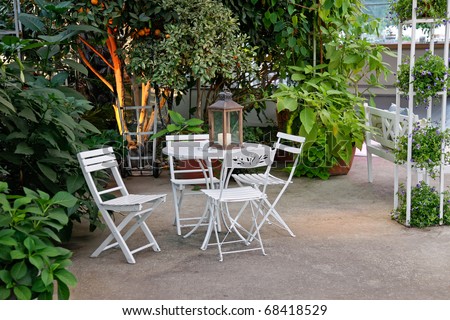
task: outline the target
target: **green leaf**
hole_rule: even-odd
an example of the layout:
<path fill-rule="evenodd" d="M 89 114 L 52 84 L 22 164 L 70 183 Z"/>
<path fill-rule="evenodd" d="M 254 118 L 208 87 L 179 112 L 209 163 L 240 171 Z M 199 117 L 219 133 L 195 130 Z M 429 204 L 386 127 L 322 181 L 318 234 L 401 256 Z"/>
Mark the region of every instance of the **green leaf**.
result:
<path fill-rule="evenodd" d="M 80 175 L 73 175 L 68 177 L 66 183 L 67 191 L 71 194 L 73 194 L 81 188 L 85 183 L 85 179 Z"/>
<path fill-rule="evenodd" d="M 22 260 L 22 261 L 15 263 L 11 269 L 11 275 L 14 280 L 18 281 L 23 278 L 26 274 L 28 270 L 26 265 L 25 261 Z"/>
<path fill-rule="evenodd" d="M 12 259 L 14 260 L 25 259 L 27 255 L 22 251 L 20 250 L 12 250 L 10 253 Z"/>
<path fill-rule="evenodd" d="M 328 90 L 326 91 L 328 95 L 341 95 L 342 93 L 342 91 L 336 90 L 330 89 L 332 90 Z"/>
<path fill-rule="evenodd" d="M 46 247 L 40 251 L 41 254 L 50 257 L 56 257 L 67 254 L 70 254 L 70 251 L 66 249 L 59 247 L 52 247 L 48 246 Z"/>
<path fill-rule="evenodd" d="M 69 75 L 67 72 L 59 72 L 51 78 L 51 82 L 52 86 L 55 86 L 63 84 L 65 82 Z"/>
<path fill-rule="evenodd" d="M 180 125 L 184 124 L 186 120 L 185 119 L 180 113 L 170 110 L 169 111 L 169 115 L 171 119 L 174 124 Z"/>
<path fill-rule="evenodd" d="M 309 134 L 315 123 L 316 119 L 316 114 L 312 108 L 306 107 L 300 113 L 300 118 L 305 130 L 307 134 Z"/>
<path fill-rule="evenodd" d="M 187 131 L 191 133 L 202 133 L 204 132 L 202 128 L 198 127 L 188 127 L 188 130 Z"/>
<path fill-rule="evenodd" d="M 14 152 L 14 153 L 19 154 L 28 155 L 32 155 L 34 154 L 34 150 L 25 142 L 20 142 L 17 146 L 15 151 Z"/>
<path fill-rule="evenodd" d="M 286 109 L 290 111 L 294 111 L 298 108 L 297 99 L 288 97 L 279 97 L 277 100 L 277 110 L 280 111 Z"/>
<path fill-rule="evenodd" d="M 0 181 L 0 193 L 8 193 L 8 183 L 4 181 Z"/>
<path fill-rule="evenodd" d="M 4 230 L 0 230 L 0 239 L 2 238 L 11 237 L 13 234 L 14 236 L 15 230 L 11 229 L 2 229 Z"/>
<path fill-rule="evenodd" d="M 26 138 L 28 135 L 22 132 L 16 131 L 15 131 L 11 133 L 6 137 L 6 141 L 7 140 L 22 139 L 21 140 Z"/>
<path fill-rule="evenodd" d="M 88 32 L 96 32 L 106 34 L 106 33 L 104 30 L 100 29 L 99 28 L 92 25 L 83 24 L 81 25 L 69 25 L 66 30 L 73 31 Z"/>
<path fill-rule="evenodd" d="M 53 275 L 48 269 L 44 269 L 41 274 L 41 278 L 45 286 L 49 286 L 53 281 L 54 279 Z"/>
<path fill-rule="evenodd" d="M 52 198 L 50 203 L 54 205 L 61 205 L 68 208 L 71 207 L 75 206 L 76 202 L 77 204 L 78 199 L 71 194 L 65 191 L 58 191 L 60 192 L 56 193 L 54 197 Z"/>
<path fill-rule="evenodd" d="M 50 181 L 55 182 L 57 181 L 57 174 L 53 169 L 39 161 L 38 160 L 37 164 L 40 170 L 44 175 L 44 176 L 50 180 Z"/>
<path fill-rule="evenodd" d="M 48 217 L 58 221 L 61 225 L 66 225 L 68 222 L 68 217 L 66 213 L 62 210 L 58 211 L 53 211 L 50 213 L 49 213 Z"/>
<path fill-rule="evenodd" d="M 14 209 L 17 209 L 24 205 L 28 204 L 33 200 L 29 197 L 24 196 L 26 197 L 21 197 L 15 200 L 13 206 Z"/>
<path fill-rule="evenodd" d="M 52 230 L 48 228 L 42 228 L 41 231 L 42 232 L 46 234 L 46 235 L 52 239 L 57 242 L 61 242 L 61 241 L 56 233 Z"/>
<path fill-rule="evenodd" d="M 186 121 L 186 125 L 191 126 L 199 126 L 203 124 L 204 122 L 203 120 L 196 118 L 191 118 Z"/>
<path fill-rule="evenodd" d="M 7 289 L 2 286 L 0 286 L 0 300 L 6 300 L 10 297 L 11 293 L 11 290 L 9 289 Z"/>
<path fill-rule="evenodd" d="M 272 24 L 275 24 L 277 22 L 278 18 L 277 14 L 274 12 L 273 11 L 270 15 L 270 20 Z"/>
<path fill-rule="evenodd" d="M 88 121 L 83 119 L 79 122 L 79 126 L 80 126 L 94 133 L 101 134 L 101 133 L 93 124 Z"/>
<path fill-rule="evenodd" d="M 297 81 L 301 81 L 305 79 L 306 78 L 305 74 L 297 73 L 296 73 L 292 75 L 292 80 Z"/>
<path fill-rule="evenodd" d="M 37 255 L 32 255 L 34 256 L 30 256 L 29 259 L 30 263 L 35 266 L 38 270 L 42 270 L 43 269 L 45 265 L 43 260 L 42 257 L 41 257 Z"/>
<path fill-rule="evenodd" d="M 181 126 L 174 124 L 168 124 L 167 126 L 167 130 L 170 132 L 176 132 L 181 130 Z"/>
<path fill-rule="evenodd" d="M 17 114 L 20 116 L 26 118 L 26 119 L 36 123 L 38 122 L 36 118 L 35 114 L 31 108 L 24 108 Z"/>
<path fill-rule="evenodd" d="M 35 241 L 31 237 L 26 237 L 28 238 L 25 238 L 24 242 L 24 246 L 29 250 L 27 251 L 32 252 L 34 251 L 36 246 L 35 245 Z"/>
<path fill-rule="evenodd" d="M 13 291 L 15 296 L 20 300 L 29 300 L 32 298 L 32 294 L 31 290 L 28 287 L 22 285 L 14 287 Z"/>
<path fill-rule="evenodd" d="M 0 243 L 1 245 L 10 246 L 16 246 L 18 245 L 17 241 L 13 238 L 9 238 L 5 237 L 6 238 L 0 238 Z"/>
<path fill-rule="evenodd" d="M 77 280 L 75 276 L 70 272 L 64 269 L 59 269 L 61 270 L 57 270 L 54 275 L 56 279 L 60 280 L 62 282 L 68 286 L 74 286 L 77 284 Z"/>
<path fill-rule="evenodd" d="M 61 282 L 58 281 L 58 299 L 61 300 L 68 300 L 70 296 L 70 292 L 69 288 L 65 283 Z"/>
<path fill-rule="evenodd" d="M 27 28 L 33 31 L 39 32 L 44 30 L 45 26 L 43 22 L 35 15 L 24 13 L 20 13 L 19 18 L 20 22 Z"/>
<path fill-rule="evenodd" d="M 16 111 L 12 103 L 0 95 L 0 105 L 2 105 L 11 111 L 14 112 Z"/>
<path fill-rule="evenodd" d="M 344 58 L 344 63 L 347 64 L 353 64 L 358 62 L 362 59 L 361 58 L 359 55 L 355 54 L 351 55 L 349 55 Z"/>
<path fill-rule="evenodd" d="M 295 9 L 295 7 L 291 4 L 289 4 L 288 7 L 288 11 L 289 15 L 293 16 L 291 15 L 294 13 Z"/>
<path fill-rule="evenodd" d="M 4 282 L 6 284 L 11 283 L 13 280 L 9 272 L 7 271 L 9 270 L 0 270 L 0 280 Z"/>
<path fill-rule="evenodd" d="M 75 70 L 87 76 L 88 75 L 88 71 L 86 67 L 83 65 L 79 63 L 74 60 L 70 59 L 63 59 L 61 62 L 66 65 Z"/>
<path fill-rule="evenodd" d="M 275 24 L 274 28 L 274 32 L 278 32 L 282 30 L 283 30 L 285 25 L 283 21 L 279 21 Z"/>

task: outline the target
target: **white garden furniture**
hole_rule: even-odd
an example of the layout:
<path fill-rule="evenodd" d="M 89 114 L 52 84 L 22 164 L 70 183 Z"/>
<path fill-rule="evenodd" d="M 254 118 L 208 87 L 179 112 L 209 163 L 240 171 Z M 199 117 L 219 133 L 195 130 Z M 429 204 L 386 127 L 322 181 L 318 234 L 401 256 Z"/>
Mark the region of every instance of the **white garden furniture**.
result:
<path fill-rule="evenodd" d="M 146 223 L 146 221 L 153 212 L 160 204 L 166 200 L 166 194 L 160 194 L 147 195 L 141 194 L 129 194 L 120 174 L 118 164 L 112 147 L 80 152 L 77 156 L 84 176 L 93 198 L 102 216 L 105 223 L 109 229 L 110 234 L 94 252 L 90 257 L 97 257 L 102 252 L 112 248 L 120 247 L 128 263 L 135 263 L 134 253 L 150 247 L 155 251 L 160 251 L 160 248 Z M 140 227 L 147 239 L 147 243 L 131 251 L 126 242 Z M 99 188 L 93 175 L 101 171 L 106 172 L 107 176 L 111 174 L 112 181 L 107 184 L 106 189 Z M 112 214 L 113 212 L 124 214 L 123 220 L 119 221 L 117 216 L 113 219 Z M 132 222 L 134 222 L 122 236 L 121 231 Z M 109 195 L 109 199 L 103 198 Z"/>

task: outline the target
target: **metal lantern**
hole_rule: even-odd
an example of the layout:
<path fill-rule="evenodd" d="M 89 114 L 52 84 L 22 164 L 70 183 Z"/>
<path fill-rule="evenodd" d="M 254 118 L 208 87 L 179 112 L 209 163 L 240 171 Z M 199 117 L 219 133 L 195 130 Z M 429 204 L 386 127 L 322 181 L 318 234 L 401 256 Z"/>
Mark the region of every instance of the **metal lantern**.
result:
<path fill-rule="evenodd" d="M 227 91 L 228 92 L 221 92 L 217 101 L 208 107 L 209 133 L 209 138 L 212 145 L 220 148 L 227 149 L 241 146 L 243 142 L 243 106 L 240 105 L 232 100 L 232 93 Z"/>

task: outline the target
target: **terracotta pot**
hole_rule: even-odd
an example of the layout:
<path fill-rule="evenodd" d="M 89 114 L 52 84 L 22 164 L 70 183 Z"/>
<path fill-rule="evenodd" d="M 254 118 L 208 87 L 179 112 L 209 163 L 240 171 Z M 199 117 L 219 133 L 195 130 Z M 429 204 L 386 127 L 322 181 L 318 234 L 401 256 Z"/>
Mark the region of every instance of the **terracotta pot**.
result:
<path fill-rule="evenodd" d="M 344 160 L 339 160 L 339 163 L 336 165 L 330 168 L 329 172 L 331 176 L 343 175 L 347 175 L 351 168 L 353 160 L 355 155 L 356 147 L 353 147 L 352 153 L 349 164 L 347 165 Z"/>

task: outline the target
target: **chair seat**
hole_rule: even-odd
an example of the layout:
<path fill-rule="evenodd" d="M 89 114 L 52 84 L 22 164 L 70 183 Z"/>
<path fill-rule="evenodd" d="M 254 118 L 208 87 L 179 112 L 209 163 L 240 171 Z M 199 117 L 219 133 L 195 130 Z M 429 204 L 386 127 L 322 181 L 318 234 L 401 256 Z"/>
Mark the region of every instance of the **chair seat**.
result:
<path fill-rule="evenodd" d="M 242 184 L 255 185 L 263 185 L 265 182 L 265 175 L 260 173 L 261 174 L 233 174 L 232 176 L 235 180 L 244 183 Z M 269 173 L 267 181 L 267 185 L 282 185 L 286 183 L 286 180 L 276 177 L 270 174 Z M 292 183 L 292 181 L 289 182 Z"/>
<path fill-rule="evenodd" d="M 222 189 L 222 193 L 220 189 L 202 189 L 201 191 L 205 193 L 209 197 L 213 199 L 218 201 L 229 202 L 235 202 L 250 201 L 264 199 L 268 196 L 264 193 L 255 188 L 248 186 L 250 187 L 241 187 Z"/>
<path fill-rule="evenodd" d="M 103 207 L 107 210 L 126 211 L 124 212 L 133 211 L 138 211 L 142 210 L 143 204 L 154 201 L 159 198 L 165 198 L 166 195 L 163 194 L 159 195 L 132 194 L 131 194 L 122 196 L 109 200 L 103 202 Z"/>

